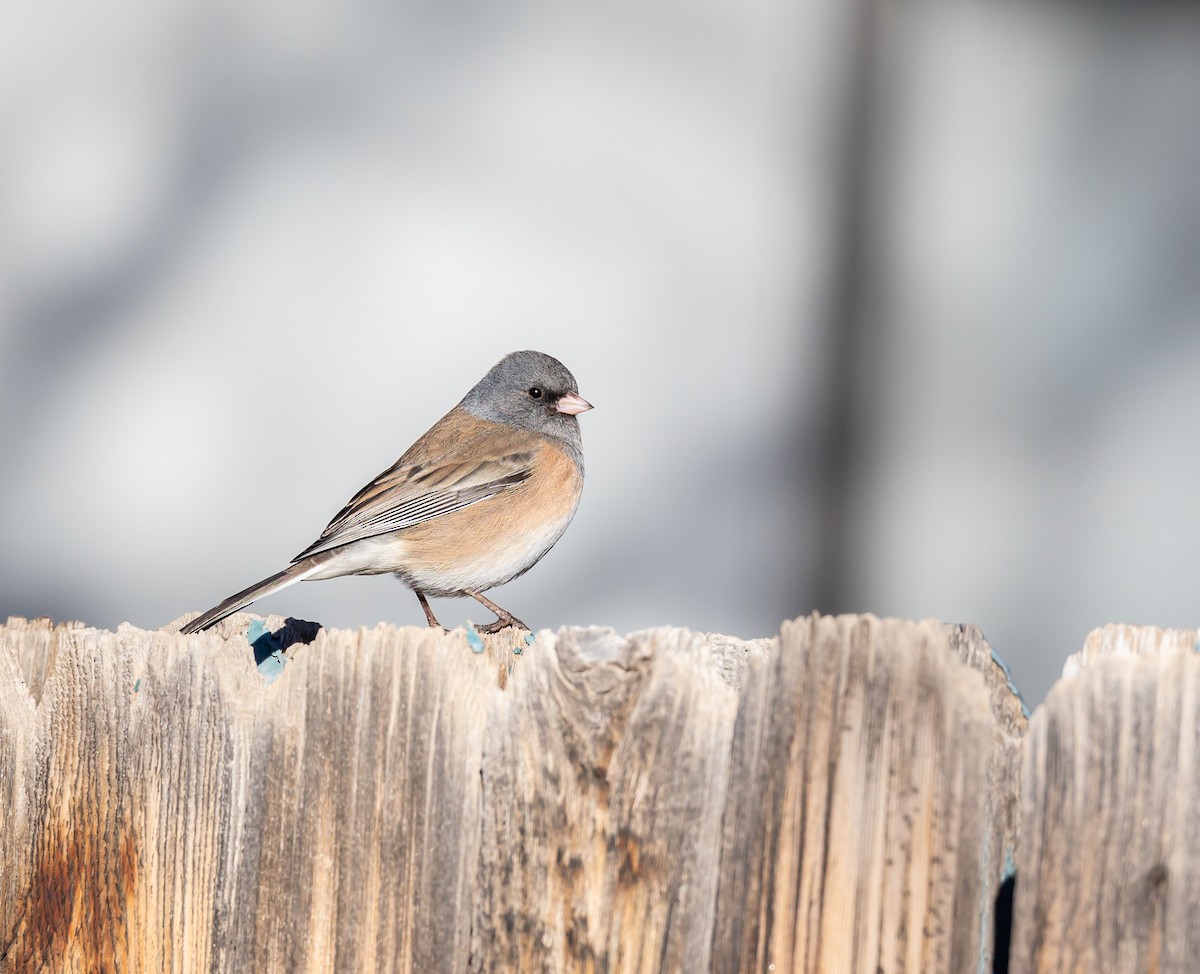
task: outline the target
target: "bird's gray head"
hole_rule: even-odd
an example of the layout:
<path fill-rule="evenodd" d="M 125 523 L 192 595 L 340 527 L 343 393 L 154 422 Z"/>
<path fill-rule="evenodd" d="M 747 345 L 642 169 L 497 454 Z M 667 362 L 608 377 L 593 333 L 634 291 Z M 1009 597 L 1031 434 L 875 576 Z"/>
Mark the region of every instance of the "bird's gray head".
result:
<path fill-rule="evenodd" d="M 582 444 L 577 414 L 593 407 L 579 395 L 576 379 L 560 361 L 544 353 L 528 350 L 512 352 L 499 361 L 466 395 L 460 405 L 474 416 L 552 437 L 564 445 L 582 468 Z"/>

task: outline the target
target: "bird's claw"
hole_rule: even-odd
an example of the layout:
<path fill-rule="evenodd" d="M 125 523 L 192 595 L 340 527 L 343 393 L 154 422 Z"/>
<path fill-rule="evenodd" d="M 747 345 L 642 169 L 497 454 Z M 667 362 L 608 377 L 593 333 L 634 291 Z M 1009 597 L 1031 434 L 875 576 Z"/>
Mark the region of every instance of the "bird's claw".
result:
<path fill-rule="evenodd" d="M 510 616 L 497 618 L 494 622 L 482 627 L 477 627 L 477 631 L 482 634 L 495 634 L 507 628 L 518 628 L 530 631 L 530 627 L 514 616 Z"/>

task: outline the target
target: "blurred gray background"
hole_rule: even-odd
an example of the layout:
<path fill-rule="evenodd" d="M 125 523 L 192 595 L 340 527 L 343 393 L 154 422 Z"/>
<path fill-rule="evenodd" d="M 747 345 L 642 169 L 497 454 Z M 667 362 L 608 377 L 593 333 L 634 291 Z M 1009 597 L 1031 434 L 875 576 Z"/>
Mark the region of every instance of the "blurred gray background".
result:
<path fill-rule="evenodd" d="M 992 0 L 659 2 L 600 5 L 307 3 L 124 1 L 103 6 L 34 4 L 8 11 L 0 47 L 0 613 L 156 627 L 282 568 L 369 477 L 388 465 L 506 351 L 533 346 L 563 359 L 596 409 L 582 417 L 589 478 L 576 523 L 548 558 L 495 597 L 534 624 L 684 625 L 754 637 L 815 608 L 978 623 L 1036 703 L 1090 628 L 1110 620 L 1196 626 L 1200 392 L 1200 19 L 1193 7 Z M 339 626 L 422 622 L 416 599 L 386 576 L 298 585 L 254 607 Z M 484 615 L 474 604 L 441 602 L 434 607 L 449 625 Z"/>

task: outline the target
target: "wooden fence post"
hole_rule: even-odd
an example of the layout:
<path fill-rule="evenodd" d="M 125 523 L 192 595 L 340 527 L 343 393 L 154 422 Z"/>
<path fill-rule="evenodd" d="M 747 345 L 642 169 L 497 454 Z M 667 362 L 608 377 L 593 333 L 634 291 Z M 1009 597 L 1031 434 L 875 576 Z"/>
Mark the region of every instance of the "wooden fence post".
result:
<path fill-rule="evenodd" d="M 1200 822 L 1200 662 L 1195 631 L 1162 630 L 1155 627 L 1110 626 L 1092 633 L 1083 652 L 1068 662 L 1066 678 L 1054 687 L 1031 721 L 1025 756 L 1021 843 L 1013 951 L 1014 972 L 1065 972 L 1176 972 L 1186 974 L 1200 969 Z"/>

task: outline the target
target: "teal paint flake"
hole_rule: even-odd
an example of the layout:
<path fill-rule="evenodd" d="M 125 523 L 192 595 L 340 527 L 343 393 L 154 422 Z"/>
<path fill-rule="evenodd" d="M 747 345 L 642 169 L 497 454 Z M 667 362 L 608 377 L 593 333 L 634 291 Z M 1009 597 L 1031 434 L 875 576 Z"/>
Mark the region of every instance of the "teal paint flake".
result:
<path fill-rule="evenodd" d="M 287 660 L 282 652 L 276 651 L 263 659 L 257 666 L 258 671 L 262 676 L 266 685 L 275 681 L 282 673 Z"/>
<path fill-rule="evenodd" d="M 468 622 L 466 626 L 466 636 L 469 646 L 474 653 L 478 654 L 484 652 L 484 642 L 472 623 Z"/>
<path fill-rule="evenodd" d="M 246 637 L 253 651 L 257 668 L 265 683 L 270 684 L 280 676 L 287 662 L 287 658 L 274 635 L 261 619 L 254 619 L 249 626 Z"/>

